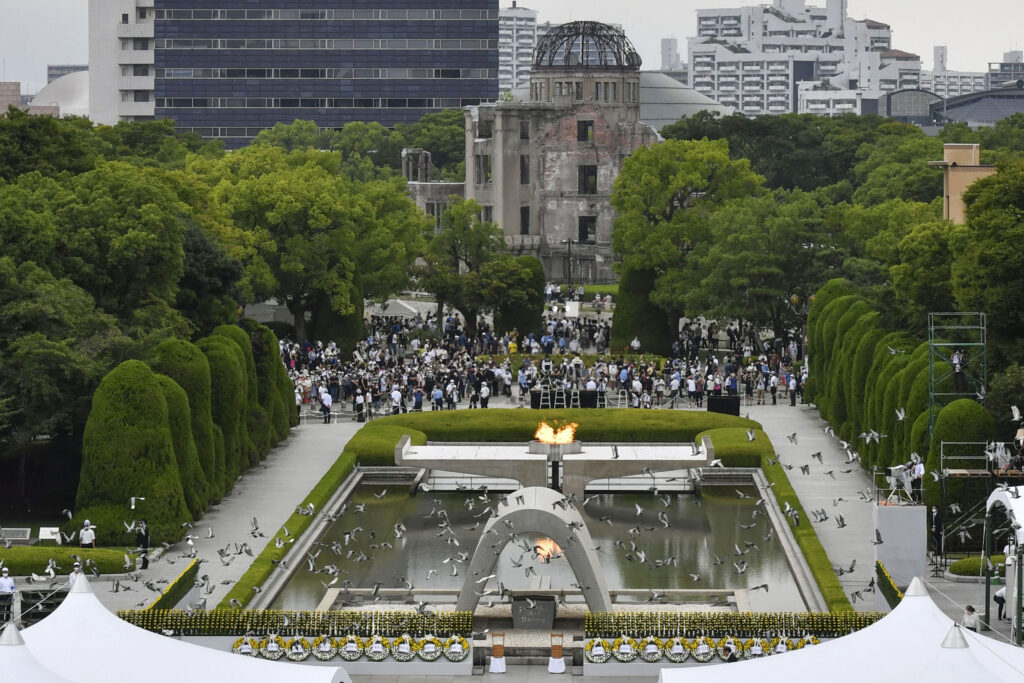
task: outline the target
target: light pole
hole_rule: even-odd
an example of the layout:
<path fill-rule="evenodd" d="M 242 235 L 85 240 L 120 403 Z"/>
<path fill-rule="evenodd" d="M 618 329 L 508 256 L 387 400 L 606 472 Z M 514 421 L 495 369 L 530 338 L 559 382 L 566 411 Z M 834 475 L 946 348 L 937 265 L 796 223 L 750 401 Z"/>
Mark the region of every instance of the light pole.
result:
<path fill-rule="evenodd" d="M 572 298 L 572 257 L 571 248 L 574 243 L 579 244 L 579 241 L 571 238 L 561 239 L 561 243 L 567 245 L 568 264 L 567 277 L 569 292 L 569 297 Z"/>

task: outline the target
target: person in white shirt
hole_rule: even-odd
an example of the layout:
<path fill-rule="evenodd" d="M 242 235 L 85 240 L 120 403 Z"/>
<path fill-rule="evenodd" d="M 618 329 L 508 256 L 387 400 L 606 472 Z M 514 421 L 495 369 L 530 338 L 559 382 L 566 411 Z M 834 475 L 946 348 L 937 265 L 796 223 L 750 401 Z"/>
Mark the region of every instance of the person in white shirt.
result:
<path fill-rule="evenodd" d="M 320 393 L 320 399 L 322 404 L 323 422 L 325 424 L 329 424 L 331 420 L 331 411 L 333 403 L 333 399 L 330 393 L 325 390 Z"/>
<path fill-rule="evenodd" d="M 95 534 L 94 529 L 91 524 L 90 520 L 84 520 L 83 529 L 79 532 L 80 546 L 85 547 L 95 548 Z"/>
<path fill-rule="evenodd" d="M 914 500 L 920 504 L 922 500 L 922 484 L 925 471 L 925 467 L 923 462 L 918 460 L 914 465 L 911 471 L 912 487 Z"/>
<path fill-rule="evenodd" d="M 399 415 L 402 407 L 402 393 L 397 385 L 393 385 L 391 393 L 392 413 L 394 415 Z"/>
<path fill-rule="evenodd" d="M 994 594 L 993 599 L 997 606 L 997 619 L 1001 621 L 1004 620 L 1004 612 L 1006 601 L 1005 594 L 1006 596 L 1006 586 L 1004 585 Z"/>
<path fill-rule="evenodd" d="M 479 392 L 480 406 L 482 410 L 488 408 L 488 404 L 490 393 L 490 389 L 488 383 L 485 381 L 481 383 L 481 387 Z"/>
<path fill-rule="evenodd" d="M 0 571 L 0 596 L 11 595 L 15 594 L 15 587 L 14 580 L 9 577 L 9 570 L 7 567 L 3 567 Z"/>
<path fill-rule="evenodd" d="M 970 605 L 966 605 L 965 613 L 962 618 L 962 626 L 966 629 L 977 632 L 978 619 L 974 607 Z"/>

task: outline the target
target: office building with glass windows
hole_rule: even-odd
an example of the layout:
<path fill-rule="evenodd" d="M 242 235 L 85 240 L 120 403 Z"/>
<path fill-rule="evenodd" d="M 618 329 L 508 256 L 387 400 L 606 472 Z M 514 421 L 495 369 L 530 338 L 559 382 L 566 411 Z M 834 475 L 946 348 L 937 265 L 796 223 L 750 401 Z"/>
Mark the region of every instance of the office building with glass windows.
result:
<path fill-rule="evenodd" d="M 90 11 L 90 70 L 96 69 L 105 75 L 90 96 L 94 119 L 106 123 L 150 117 L 175 119 L 177 129 L 224 140 L 229 149 L 242 146 L 275 123 L 303 119 L 315 121 L 321 128 L 339 128 L 352 121 L 376 121 L 386 126 L 419 120 L 427 112 L 494 101 L 498 94 L 498 0 L 261 0 L 91 0 L 103 10 Z"/>

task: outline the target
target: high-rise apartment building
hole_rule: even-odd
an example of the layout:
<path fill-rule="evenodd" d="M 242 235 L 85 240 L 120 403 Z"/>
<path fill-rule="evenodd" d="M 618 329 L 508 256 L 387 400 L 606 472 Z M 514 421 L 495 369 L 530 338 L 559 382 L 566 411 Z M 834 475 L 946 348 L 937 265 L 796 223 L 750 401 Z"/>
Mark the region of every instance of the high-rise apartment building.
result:
<path fill-rule="evenodd" d="M 983 72 L 950 71 L 947 66 L 947 60 L 948 52 L 946 46 L 935 46 L 933 56 L 933 70 L 921 72 L 921 89 L 926 90 L 944 98 L 984 91 L 988 86 L 988 74 Z"/>
<path fill-rule="evenodd" d="M 681 59 L 678 42 L 677 38 L 663 38 L 661 41 L 661 71 L 666 72 L 679 71 L 681 64 Z"/>
<path fill-rule="evenodd" d="M 773 4 L 726 9 L 698 10 L 698 35 L 688 40 L 691 85 L 699 92 L 749 115 L 776 114 L 792 112 L 829 114 L 869 112 L 881 93 L 920 86 L 920 57 L 892 48 L 890 26 L 873 20 L 854 20 L 847 16 L 847 0 L 827 0 L 824 7 L 809 6 L 805 0 L 773 0 Z"/>
<path fill-rule="evenodd" d="M 990 62 L 988 66 L 988 87 L 992 89 L 1003 87 L 1009 84 L 1014 84 L 1018 81 L 1024 82 L 1024 51 L 1011 51 L 1004 53 L 1002 62 Z"/>
<path fill-rule="evenodd" d="M 388 126 L 417 120 L 428 112 L 494 101 L 498 94 L 498 0 L 302 0 L 91 0 L 90 5 L 90 110 L 95 120 L 107 123 L 148 116 L 175 119 L 177 129 L 224 140 L 229 149 L 245 145 L 263 129 L 298 119 L 314 120 L 321 128 L 339 128 L 352 121 L 376 121 Z"/>
<path fill-rule="evenodd" d="M 503 93 L 528 84 L 534 49 L 537 42 L 537 11 L 518 6 L 514 0 L 511 7 L 499 11 L 499 91 Z"/>

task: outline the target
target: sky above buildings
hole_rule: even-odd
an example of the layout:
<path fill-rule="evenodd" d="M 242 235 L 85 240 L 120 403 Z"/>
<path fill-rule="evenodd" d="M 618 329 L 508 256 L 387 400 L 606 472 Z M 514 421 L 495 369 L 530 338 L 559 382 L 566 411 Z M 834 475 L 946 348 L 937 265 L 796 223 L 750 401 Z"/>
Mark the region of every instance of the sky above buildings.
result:
<path fill-rule="evenodd" d="M 893 28 L 893 46 L 922 56 L 924 68 L 932 68 L 932 46 L 945 45 L 949 47 L 948 69 L 984 71 L 990 61 L 1000 61 L 1004 52 L 1024 48 L 1020 28 L 1024 23 L 1024 2 L 1012 0 L 849 0 L 849 15 L 856 19 L 869 18 L 887 23 Z M 46 84 L 46 64 L 86 63 L 88 58 L 87 0 L 0 0 L 0 80 L 23 82 L 22 91 L 31 94 Z M 731 0 L 523 0 L 518 4 L 540 11 L 540 21 L 559 22 L 589 19 L 622 24 L 644 60 L 645 68 L 660 69 L 660 40 L 664 37 L 677 37 L 685 59 L 685 39 L 696 33 L 696 8 L 733 7 L 759 3 Z M 501 7 L 511 6 L 511 0 L 501 0 Z M 824 6 L 824 0 L 812 1 L 808 4 Z M 217 6 L 216 0 L 209 0 L 208 6 Z"/>

